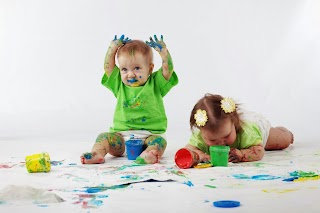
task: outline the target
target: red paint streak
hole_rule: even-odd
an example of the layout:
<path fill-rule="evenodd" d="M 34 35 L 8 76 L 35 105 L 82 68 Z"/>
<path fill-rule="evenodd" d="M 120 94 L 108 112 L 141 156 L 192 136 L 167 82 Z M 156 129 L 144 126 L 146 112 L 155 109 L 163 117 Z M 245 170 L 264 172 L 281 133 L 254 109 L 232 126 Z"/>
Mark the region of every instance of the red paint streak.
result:
<path fill-rule="evenodd" d="M 5 164 L 0 164 L 0 168 L 12 168 L 14 166 L 3 165 Z"/>

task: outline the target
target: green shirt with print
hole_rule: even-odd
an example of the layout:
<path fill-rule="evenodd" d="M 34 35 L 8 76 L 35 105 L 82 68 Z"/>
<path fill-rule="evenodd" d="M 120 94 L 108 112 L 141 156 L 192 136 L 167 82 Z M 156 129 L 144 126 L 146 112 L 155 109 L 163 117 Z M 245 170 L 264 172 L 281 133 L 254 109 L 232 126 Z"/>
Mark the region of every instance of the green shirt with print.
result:
<path fill-rule="evenodd" d="M 119 68 L 116 65 L 109 77 L 105 74 L 103 75 L 101 83 L 106 87 L 111 90 L 117 99 L 117 103 L 114 114 L 113 127 L 110 127 L 110 132 L 115 132 L 131 130 L 146 130 L 156 134 L 164 133 L 167 128 L 167 119 L 162 98 L 170 91 L 172 87 L 178 84 L 178 77 L 174 71 L 168 82 L 162 75 L 162 68 L 150 75 L 147 81 L 143 86 L 135 87 L 127 86 L 122 82 Z"/>
<path fill-rule="evenodd" d="M 238 133 L 237 133 L 235 142 L 229 147 L 233 148 L 242 149 L 246 149 L 252 146 L 254 146 L 262 143 L 262 135 L 259 128 L 255 123 L 249 122 L 245 122 L 240 126 L 242 126 L 242 130 Z M 210 148 L 204 141 L 201 135 L 201 133 L 199 129 L 195 129 L 197 130 L 194 130 L 189 141 L 189 144 L 196 147 L 200 150 L 207 154 L 210 154 L 209 148 Z"/>

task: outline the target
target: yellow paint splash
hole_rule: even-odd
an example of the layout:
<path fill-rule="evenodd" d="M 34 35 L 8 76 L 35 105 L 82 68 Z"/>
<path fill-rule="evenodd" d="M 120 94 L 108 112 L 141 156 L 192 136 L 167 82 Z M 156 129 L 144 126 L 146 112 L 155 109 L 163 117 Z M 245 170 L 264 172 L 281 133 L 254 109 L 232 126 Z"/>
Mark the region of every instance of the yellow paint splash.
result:
<path fill-rule="evenodd" d="M 302 182 L 310 180 L 316 180 L 320 179 L 320 176 L 316 176 L 314 177 L 300 177 L 294 180 L 294 182 Z"/>
<path fill-rule="evenodd" d="M 295 191 L 299 190 L 297 189 L 273 189 L 267 190 L 269 189 L 264 189 L 261 191 L 268 193 L 276 193 L 281 194 Z"/>

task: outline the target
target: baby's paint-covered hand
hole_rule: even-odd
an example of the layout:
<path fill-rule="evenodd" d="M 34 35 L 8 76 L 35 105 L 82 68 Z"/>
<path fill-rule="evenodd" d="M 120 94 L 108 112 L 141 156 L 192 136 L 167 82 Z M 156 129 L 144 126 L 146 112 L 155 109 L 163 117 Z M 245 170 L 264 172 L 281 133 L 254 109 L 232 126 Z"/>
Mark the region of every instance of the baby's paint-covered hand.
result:
<path fill-rule="evenodd" d="M 235 163 L 242 162 L 243 156 L 242 152 L 238 149 L 232 148 L 230 148 L 229 155 L 229 160 L 227 161 Z"/>
<path fill-rule="evenodd" d="M 117 48 L 130 41 L 131 39 L 130 40 L 127 36 L 126 38 L 125 35 L 121 35 L 118 39 L 116 34 L 113 40 L 112 40 L 110 45 L 111 47 L 115 47 Z"/>
<path fill-rule="evenodd" d="M 208 155 L 204 153 L 202 154 L 200 154 L 199 157 L 200 162 L 210 162 L 211 160 L 210 155 Z"/>
<path fill-rule="evenodd" d="M 150 35 L 150 41 L 146 41 L 146 42 L 149 46 L 153 48 L 158 52 L 161 54 L 163 51 L 163 49 L 166 49 L 166 45 L 163 40 L 163 36 L 162 34 L 159 41 L 156 35 L 154 35 L 154 40 Z"/>

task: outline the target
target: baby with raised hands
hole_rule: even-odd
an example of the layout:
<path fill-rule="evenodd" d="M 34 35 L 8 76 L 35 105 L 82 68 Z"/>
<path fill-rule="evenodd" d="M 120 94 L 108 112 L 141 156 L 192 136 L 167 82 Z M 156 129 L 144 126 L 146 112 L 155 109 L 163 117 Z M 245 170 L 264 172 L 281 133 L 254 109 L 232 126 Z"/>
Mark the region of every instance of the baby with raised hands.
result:
<path fill-rule="evenodd" d="M 201 162 L 210 161 L 210 154 L 209 150 L 210 146 L 230 146 L 229 161 L 234 163 L 243 162 L 257 161 L 262 159 L 266 150 L 281 150 L 286 148 L 293 143 L 294 137 L 290 131 L 284 127 L 272 127 L 269 121 L 259 114 L 242 109 L 230 98 L 223 97 L 219 95 L 207 94 L 198 101 L 192 110 L 190 118 L 190 125 L 192 132 L 189 142 L 186 147 L 198 153 Z"/>
<path fill-rule="evenodd" d="M 113 93 L 117 100 L 113 118 L 113 123 L 108 132 L 104 132 L 98 135 L 96 140 L 90 152 L 82 154 L 80 159 L 83 164 L 96 164 L 105 162 L 105 157 L 108 153 L 113 156 L 123 156 L 125 149 L 125 141 L 132 139 L 142 139 L 144 144 L 143 152 L 137 157 L 136 162 L 142 164 L 149 164 L 158 163 L 166 148 L 167 144 L 165 137 L 165 133 L 167 129 L 167 118 L 163 102 L 163 98 L 178 82 L 178 78 L 174 70 L 171 56 L 165 43 L 162 35 L 160 39 L 154 34 L 154 38 L 150 37 L 150 41 L 145 42 L 138 40 L 132 40 L 123 35 L 119 38 L 115 37 L 111 42 L 105 58 L 104 67 L 105 72 L 102 78 L 101 83 Z M 162 60 L 162 67 L 158 70 L 153 72 L 154 65 L 152 48 L 158 52 Z M 116 57 L 118 64 L 116 66 Z"/>

